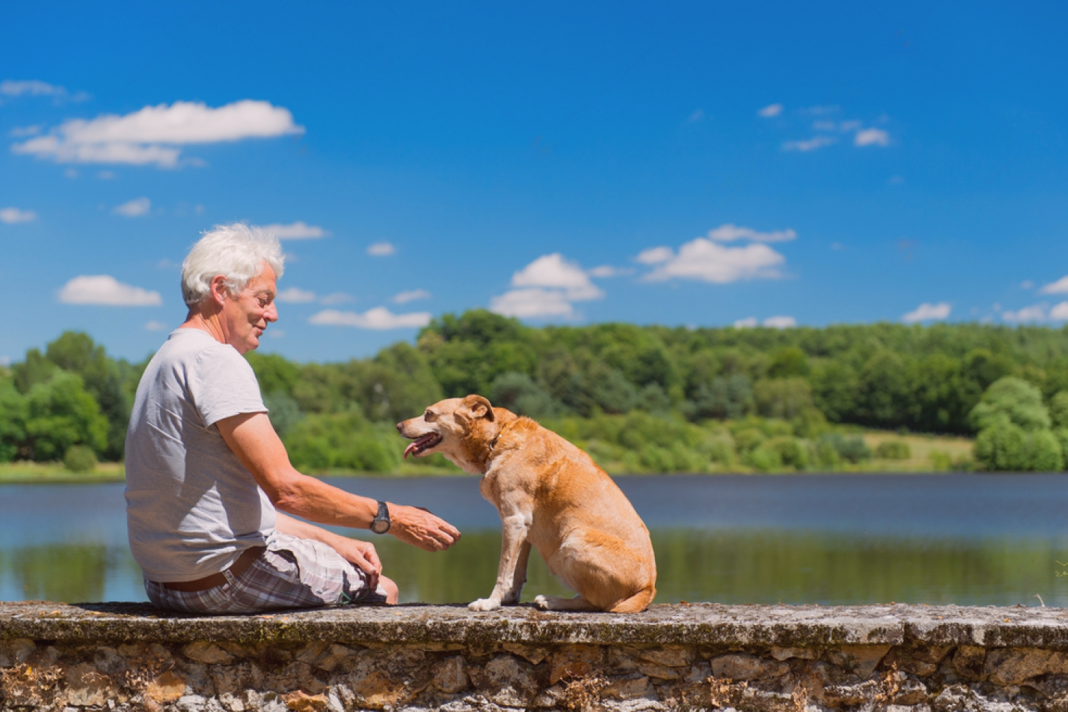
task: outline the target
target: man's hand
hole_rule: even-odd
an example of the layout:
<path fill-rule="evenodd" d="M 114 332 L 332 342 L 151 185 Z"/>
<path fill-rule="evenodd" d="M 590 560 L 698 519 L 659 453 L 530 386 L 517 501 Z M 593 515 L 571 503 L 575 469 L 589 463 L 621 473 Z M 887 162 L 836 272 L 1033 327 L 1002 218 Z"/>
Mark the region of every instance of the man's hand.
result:
<path fill-rule="evenodd" d="M 346 537 L 340 537 L 335 541 L 331 542 L 332 547 L 344 558 L 365 573 L 367 580 L 367 587 L 372 590 L 377 588 L 382 569 L 382 565 L 373 544 L 365 541 L 350 539 Z"/>
<path fill-rule="evenodd" d="M 447 549 L 460 539 L 461 533 L 452 525 L 423 508 L 399 505 L 388 503 L 391 525 L 389 532 L 403 542 L 413 545 L 428 551 L 441 551 Z"/>

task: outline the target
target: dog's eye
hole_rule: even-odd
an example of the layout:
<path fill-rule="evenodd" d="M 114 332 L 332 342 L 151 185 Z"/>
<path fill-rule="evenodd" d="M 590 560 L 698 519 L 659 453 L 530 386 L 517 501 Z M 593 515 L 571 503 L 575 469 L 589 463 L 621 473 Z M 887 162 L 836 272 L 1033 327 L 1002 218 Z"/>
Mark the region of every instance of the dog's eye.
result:
<path fill-rule="evenodd" d="M 432 411 L 428 409 L 424 415 L 424 419 L 429 422 L 433 422 L 437 415 Z"/>

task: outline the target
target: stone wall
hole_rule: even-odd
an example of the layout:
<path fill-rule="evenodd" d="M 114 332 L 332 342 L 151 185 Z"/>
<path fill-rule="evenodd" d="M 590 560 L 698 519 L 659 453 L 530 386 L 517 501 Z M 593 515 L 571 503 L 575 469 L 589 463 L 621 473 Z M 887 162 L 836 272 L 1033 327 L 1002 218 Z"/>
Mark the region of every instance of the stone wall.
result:
<path fill-rule="evenodd" d="M 962 710 L 1068 710 L 1068 610 L 1045 608 L 975 608 L 890 605 L 834 608 L 777 606 L 659 605 L 635 615 L 545 613 L 526 606 L 477 615 L 458 605 L 336 609 L 241 617 L 198 618 L 167 614 L 142 604 L 69 605 L 32 602 L 0 605 L 0 710 L 150 710 L 154 712 L 210 712 L 385 710 L 672 710 L 676 709 L 957 711 Z"/>

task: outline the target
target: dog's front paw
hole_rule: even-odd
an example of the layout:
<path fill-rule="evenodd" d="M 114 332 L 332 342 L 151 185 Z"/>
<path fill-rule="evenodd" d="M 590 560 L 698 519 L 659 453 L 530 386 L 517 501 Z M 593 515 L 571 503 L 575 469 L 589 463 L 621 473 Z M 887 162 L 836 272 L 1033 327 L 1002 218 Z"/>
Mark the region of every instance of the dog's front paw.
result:
<path fill-rule="evenodd" d="M 539 595 L 535 597 L 534 602 L 535 606 L 543 610 L 549 610 L 551 605 L 550 599 L 543 595 Z"/>
<path fill-rule="evenodd" d="M 468 608 L 473 611 L 490 611 L 500 608 L 500 604 L 498 601 L 491 599 L 479 599 L 469 604 Z"/>

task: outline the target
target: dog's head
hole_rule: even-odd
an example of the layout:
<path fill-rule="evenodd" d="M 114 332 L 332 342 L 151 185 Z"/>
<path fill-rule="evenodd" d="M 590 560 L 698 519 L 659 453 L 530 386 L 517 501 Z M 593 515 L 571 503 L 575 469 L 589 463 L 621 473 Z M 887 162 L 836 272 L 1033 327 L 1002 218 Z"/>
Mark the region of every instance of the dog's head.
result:
<path fill-rule="evenodd" d="M 443 400 L 428 407 L 422 415 L 397 424 L 398 431 L 404 437 L 413 441 L 404 452 L 405 459 L 410 453 L 416 457 L 439 453 L 469 473 L 481 473 L 489 446 L 498 429 L 495 425 L 496 416 L 489 400 L 479 395 L 469 395 L 461 399 L 457 398 Z"/>

